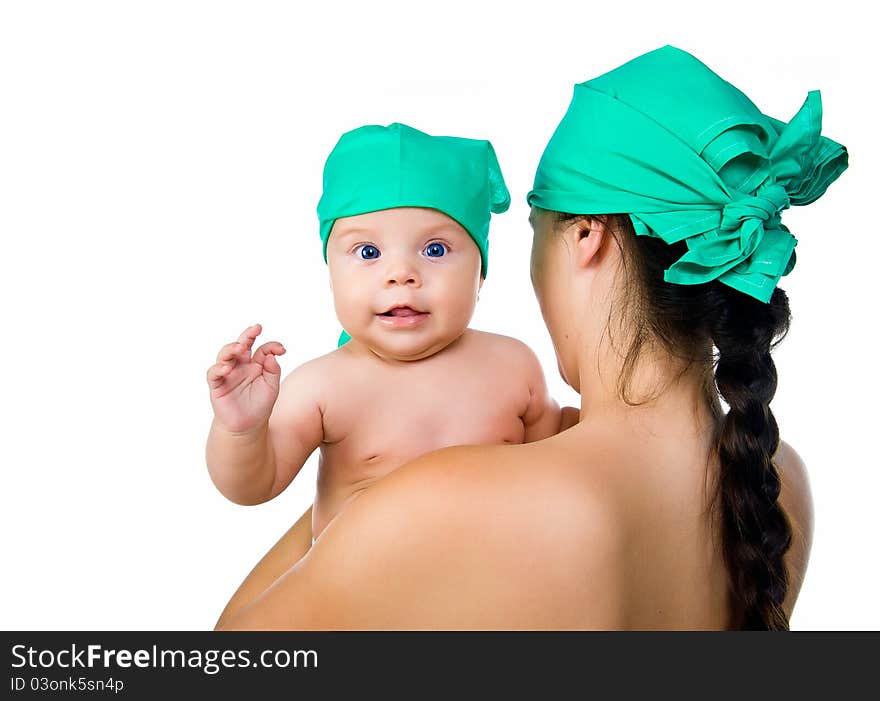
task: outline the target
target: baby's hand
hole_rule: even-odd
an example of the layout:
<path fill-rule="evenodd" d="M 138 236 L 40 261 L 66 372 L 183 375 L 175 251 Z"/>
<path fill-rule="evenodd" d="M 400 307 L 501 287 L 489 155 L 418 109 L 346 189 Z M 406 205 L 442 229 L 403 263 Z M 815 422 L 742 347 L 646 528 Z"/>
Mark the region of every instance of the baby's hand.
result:
<path fill-rule="evenodd" d="M 287 352 L 279 342 L 268 342 L 259 347 L 251 358 L 250 352 L 253 342 L 263 329 L 257 324 L 246 329 L 236 342 L 223 346 L 217 357 L 217 362 L 206 372 L 210 391 L 210 397 L 216 420 L 222 427 L 231 432 L 246 432 L 268 419 L 279 393 L 281 369 L 275 357 Z"/>

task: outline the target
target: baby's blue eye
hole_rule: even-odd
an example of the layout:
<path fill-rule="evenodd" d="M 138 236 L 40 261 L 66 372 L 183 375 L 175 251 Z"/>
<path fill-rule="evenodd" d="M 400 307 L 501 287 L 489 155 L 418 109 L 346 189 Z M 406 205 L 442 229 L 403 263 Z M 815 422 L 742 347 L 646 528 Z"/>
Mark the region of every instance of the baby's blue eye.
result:
<path fill-rule="evenodd" d="M 362 258 L 368 260 L 377 258 L 380 254 L 379 250 L 375 246 L 369 245 L 363 245 L 360 252 Z"/>
<path fill-rule="evenodd" d="M 446 246 L 442 244 L 438 243 L 432 243 L 427 246 L 424 250 L 428 257 L 442 257 L 446 252 Z"/>

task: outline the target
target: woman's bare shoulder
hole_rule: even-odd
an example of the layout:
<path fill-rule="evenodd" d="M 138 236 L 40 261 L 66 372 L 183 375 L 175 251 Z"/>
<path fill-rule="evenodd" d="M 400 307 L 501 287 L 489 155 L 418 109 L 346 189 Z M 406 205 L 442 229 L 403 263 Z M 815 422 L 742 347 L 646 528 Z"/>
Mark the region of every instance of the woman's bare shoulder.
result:
<path fill-rule="evenodd" d="M 774 457 L 774 462 L 780 475 L 781 485 L 781 490 L 779 499 L 791 521 L 794 534 L 808 544 L 811 543 L 814 520 L 812 494 L 807 469 L 803 460 L 793 447 L 784 441 L 780 441 L 778 449 Z"/>
<path fill-rule="evenodd" d="M 783 607 L 790 618 L 806 572 L 812 543 L 814 520 L 812 496 L 807 469 L 800 455 L 787 442 L 781 441 L 774 457 L 774 462 L 780 475 L 781 487 L 779 501 L 787 515 L 791 526 L 792 536 L 791 546 L 785 556 L 786 565 L 789 575 L 789 588 Z"/>
<path fill-rule="evenodd" d="M 424 548 L 431 550 L 431 559 L 440 558 L 464 581 L 471 581 L 478 600 L 507 596 L 510 608 L 496 620 L 476 617 L 483 625 L 509 627 L 512 619 L 523 627 L 589 628 L 618 627 L 620 584 L 623 548 L 614 510 L 597 480 L 590 479 L 590 470 L 570 469 L 557 446 L 547 441 L 525 445 L 452 447 L 429 454 L 411 464 L 387 495 L 375 494 L 385 502 L 369 509 L 375 513 L 394 508 L 395 504 L 410 504 L 401 524 L 420 518 Z M 509 618 L 510 610 L 519 611 L 516 619 Z"/>
<path fill-rule="evenodd" d="M 404 466 L 361 493 L 329 524 L 306 557 L 232 625 L 257 628 L 267 624 L 304 628 L 457 628 L 474 629 L 619 627 L 619 530 L 610 523 L 599 494 L 577 478 L 569 478 L 539 461 L 554 458 L 534 445 L 453 447 L 427 454 Z"/>

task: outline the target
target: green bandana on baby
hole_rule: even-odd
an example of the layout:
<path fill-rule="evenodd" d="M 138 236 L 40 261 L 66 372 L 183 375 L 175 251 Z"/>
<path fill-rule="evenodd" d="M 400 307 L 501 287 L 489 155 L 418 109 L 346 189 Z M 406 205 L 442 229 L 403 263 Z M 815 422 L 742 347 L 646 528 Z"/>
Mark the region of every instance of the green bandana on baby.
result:
<path fill-rule="evenodd" d="M 658 237 L 669 244 L 685 240 L 689 250 L 664 273 L 667 283 L 696 284 L 717 280 L 767 303 L 780 278 L 794 268 L 796 240 L 781 223 L 780 212 L 791 205 L 807 205 L 819 198 L 848 166 L 848 154 L 844 146 L 820 135 L 822 111 L 820 91 L 810 91 L 802 107 L 788 124 L 765 116 L 740 90 L 722 79 L 691 54 L 669 45 L 638 57 L 601 76 L 575 86 L 574 97 L 542 156 L 527 203 L 544 209 L 574 214 L 628 213 L 637 234 Z"/>
<path fill-rule="evenodd" d="M 325 263 L 328 238 L 336 219 L 381 210 L 402 207 L 422 207 L 436 209 L 458 222 L 473 239 L 480 251 L 482 277 L 486 277 L 488 266 L 488 236 L 491 213 L 501 213 L 509 209 L 510 199 L 493 147 L 489 141 L 446 136 L 433 136 L 403 124 L 394 123 L 387 126 L 367 125 L 343 134 L 326 161 L 323 178 L 323 193 L 317 208 Z M 351 338 L 344 331 L 339 346 Z"/>
<path fill-rule="evenodd" d="M 403 124 L 394 123 L 388 126 L 364 126 L 344 134 L 329 155 L 324 169 L 323 192 L 317 208 L 325 262 L 327 243 L 334 221 L 338 218 L 398 207 L 424 207 L 439 210 L 458 222 L 472 238 L 480 250 L 482 262 L 482 276 L 486 276 L 488 265 L 488 233 L 491 213 L 501 213 L 509 209 L 510 199 L 493 147 L 489 141 L 446 136 L 432 136 Z"/>

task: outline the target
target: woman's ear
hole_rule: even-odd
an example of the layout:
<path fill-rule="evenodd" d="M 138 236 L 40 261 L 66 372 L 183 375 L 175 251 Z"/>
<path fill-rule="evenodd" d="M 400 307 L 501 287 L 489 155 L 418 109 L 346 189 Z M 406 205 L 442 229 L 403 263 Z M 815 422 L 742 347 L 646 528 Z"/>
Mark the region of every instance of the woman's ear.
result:
<path fill-rule="evenodd" d="M 574 263 L 581 269 L 588 267 L 596 258 L 607 238 L 608 234 L 604 221 L 596 216 L 587 216 L 572 222 L 565 234 Z"/>

